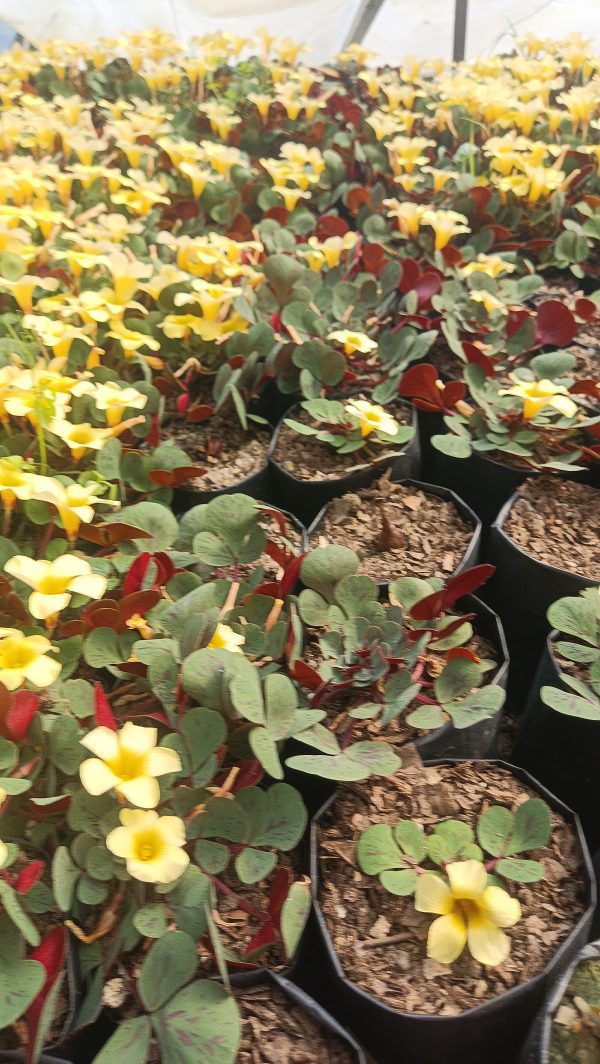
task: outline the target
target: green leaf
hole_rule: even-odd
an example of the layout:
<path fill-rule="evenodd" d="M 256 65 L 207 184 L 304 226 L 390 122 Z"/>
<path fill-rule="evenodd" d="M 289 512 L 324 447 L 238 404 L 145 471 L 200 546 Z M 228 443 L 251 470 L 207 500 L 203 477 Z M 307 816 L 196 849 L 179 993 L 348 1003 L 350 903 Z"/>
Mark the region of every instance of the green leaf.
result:
<path fill-rule="evenodd" d="M 228 969 L 226 952 L 224 947 L 216 924 L 213 918 L 210 907 L 207 903 L 205 906 L 205 914 L 210 941 L 212 945 L 219 974 L 225 986 L 230 989 L 230 982 Z"/>
<path fill-rule="evenodd" d="M 548 610 L 547 615 L 550 624 L 561 632 L 582 639 L 593 646 L 597 646 L 600 638 L 599 625 L 600 610 L 597 604 L 592 600 L 583 596 L 567 596 L 552 603 Z"/>
<path fill-rule="evenodd" d="M 543 864 L 537 861 L 511 858 L 506 858 L 499 861 L 495 868 L 496 873 L 508 879 L 523 883 L 530 883 L 535 882 L 543 878 L 544 872 Z"/>
<path fill-rule="evenodd" d="M 196 942 L 204 932 L 206 927 L 205 918 L 205 905 L 211 901 L 212 893 L 211 883 L 207 876 L 199 869 L 193 866 L 189 866 L 177 882 L 175 886 L 167 895 L 175 923 L 180 930 L 184 931 Z"/>
<path fill-rule="evenodd" d="M 281 932 L 286 956 L 290 961 L 294 957 L 308 918 L 311 906 L 311 900 L 310 885 L 308 881 L 296 881 L 291 886 L 281 909 L 280 920 Z"/>
<path fill-rule="evenodd" d="M 212 754 L 216 752 L 225 741 L 227 732 L 226 726 L 221 714 L 214 710 L 196 707 L 186 711 L 181 723 L 180 730 L 189 748 L 191 764 L 195 771 Z"/>
<path fill-rule="evenodd" d="M 542 701 L 552 709 L 564 715 L 583 719 L 600 721 L 600 700 L 595 698 L 590 688 L 591 699 L 570 692 L 543 685 L 540 692 Z"/>
<path fill-rule="evenodd" d="M 360 574 L 343 577 L 337 584 L 334 591 L 334 602 L 340 606 L 348 618 L 364 616 L 364 611 L 370 603 L 377 602 L 379 594 L 379 589 L 377 583 L 367 576 Z"/>
<path fill-rule="evenodd" d="M 201 839 L 196 845 L 194 852 L 195 859 L 204 872 L 210 875 L 219 875 L 229 865 L 230 851 L 225 845 L 209 840 Z"/>
<path fill-rule="evenodd" d="M 0 777 L 0 790 L 4 791 L 6 795 L 12 796 L 21 794 L 30 789 L 32 784 L 30 780 L 18 779 L 14 779 L 11 777 Z"/>
<path fill-rule="evenodd" d="M 16 956 L 8 960 L 4 957 L 0 957 L 0 1029 L 8 1027 L 24 1014 L 45 983 L 46 973 L 42 964 L 33 960 L 24 960 Z"/>
<path fill-rule="evenodd" d="M 266 723 L 270 736 L 275 740 L 281 740 L 288 737 L 297 711 L 298 701 L 295 687 L 289 678 L 279 673 L 268 675 L 264 681 L 265 715 Z"/>
<path fill-rule="evenodd" d="M 81 734 L 80 727 L 74 719 L 68 716 L 59 716 L 53 721 L 49 736 L 49 758 L 60 770 L 68 775 L 73 775 L 77 770 L 86 753 L 79 740 Z"/>
<path fill-rule="evenodd" d="M 144 1015 L 121 1022 L 115 1032 L 109 1039 L 101 1051 L 94 1058 L 92 1064 L 125 1064 L 144 1064 L 148 1059 L 152 1031 L 150 1018 Z"/>
<path fill-rule="evenodd" d="M 122 508 L 117 514 L 109 514 L 104 520 L 125 523 L 150 534 L 150 538 L 137 539 L 133 541 L 140 551 L 148 551 L 152 553 L 168 550 L 176 540 L 178 532 L 178 523 L 170 509 L 158 503 L 145 501 Z"/>
<path fill-rule="evenodd" d="M 255 846 L 268 846 L 280 850 L 289 851 L 298 844 L 305 830 L 307 821 L 307 812 L 301 795 L 295 788 L 286 783 L 275 783 L 266 792 L 254 787 L 245 788 L 238 793 L 237 800 L 246 812 L 251 826 L 251 833 L 247 841 L 251 841 Z"/>
<path fill-rule="evenodd" d="M 80 871 L 73 862 L 66 846 L 59 846 L 55 852 L 52 864 L 52 886 L 54 897 L 59 908 L 64 912 L 69 912 L 71 908 L 75 886 L 80 875 Z"/>
<path fill-rule="evenodd" d="M 480 679 L 480 672 L 476 663 L 461 657 L 451 659 L 434 682 L 434 690 L 436 699 L 442 703 L 450 702 L 465 695 L 477 685 Z"/>
<path fill-rule="evenodd" d="M 6 913 L 21 933 L 29 945 L 34 947 L 40 944 L 40 935 L 35 925 L 27 914 L 23 911 L 17 893 L 5 882 L 0 879 L 0 899 Z"/>
<path fill-rule="evenodd" d="M 417 824 L 409 820 L 403 820 L 398 822 L 393 831 L 394 838 L 404 853 L 417 862 L 423 860 L 427 851 L 425 834 Z"/>
<path fill-rule="evenodd" d="M 277 854 L 272 852 L 248 847 L 240 852 L 235 859 L 235 871 L 242 883 L 251 884 L 259 882 L 269 875 L 277 863 Z"/>
<path fill-rule="evenodd" d="M 358 841 L 356 853 L 356 858 L 362 871 L 369 875 L 376 875 L 385 870 L 405 867 L 406 863 L 404 855 L 395 840 L 391 826 L 386 824 L 376 824 L 367 828 L 361 835 Z"/>
<path fill-rule="evenodd" d="M 273 739 L 264 727 L 254 727 L 249 734 L 249 741 L 252 752 L 263 768 L 272 778 L 282 780 L 284 775 L 279 755 L 278 746 L 277 742 Z"/>
<path fill-rule="evenodd" d="M 544 801 L 538 798 L 534 798 L 526 801 L 517 808 L 514 817 L 514 826 L 508 844 L 507 855 L 538 848 L 547 845 L 550 839 L 552 830 L 550 810 Z"/>
<path fill-rule="evenodd" d="M 413 727 L 426 730 L 438 728 L 444 724 L 446 719 L 443 712 L 439 706 L 433 706 L 423 705 L 406 716 L 406 723 Z"/>
<path fill-rule="evenodd" d="M 477 838 L 484 851 L 495 857 L 499 857 L 505 853 L 514 826 L 515 818 L 508 808 L 500 806 L 491 806 L 481 816 L 477 825 Z"/>
<path fill-rule="evenodd" d="M 195 982 L 175 995 L 173 999 L 153 1017 L 153 1024 L 159 1043 L 161 1059 L 169 1064 L 234 1064 L 239 1046 L 241 1033 L 239 1013 L 235 1002 L 223 987 L 217 983 L 205 980 Z"/>
<path fill-rule="evenodd" d="M 135 928 L 142 936 L 157 939 L 161 937 L 166 932 L 167 926 L 166 910 L 164 904 L 159 902 L 148 904 L 136 911 L 133 917 L 133 923 Z"/>
<path fill-rule="evenodd" d="M 472 451 L 470 440 L 464 437 L 450 433 L 446 434 L 436 434 L 431 437 L 431 443 L 440 452 L 454 458 L 463 459 L 467 458 L 471 455 Z"/>
<path fill-rule="evenodd" d="M 492 718 L 497 714 L 504 704 L 506 694 L 503 688 L 494 684 L 489 684 L 468 694 L 459 701 L 445 704 L 444 708 L 451 718 L 454 727 L 460 730 L 467 728 L 483 720 Z"/>
<path fill-rule="evenodd" d="M 411 894 L 415 891 L 418 877 L 417 872 L 411 869 L 405 869 L 403 870 L 390 870 L 382 872 L 379 878 L 382 885 L 389 893 L 400 896 L 406 896 Z"/>
<path fill-rule="evenodd" d="M 27 273 L 27 266 L 23 259 L 18 255 L 8 252 L 2 252 L 0 255 L 0 273 L 3 278 L 10 281 L 17 281 Z"/>
<path fill-rule="evenodd" d="M 101 627 L 92 630 L 83 643 L 83 655 L 86 663 L 95 669 L 105 668 L 106 666 L 119 664 L 122 660 L 118 637 L 114 630 L 106 627 Z"/>
<path fill-rule="evenodd" d="M 194 977 L 198 963 L 195 941 L 187 934 L 181 931 L 171 931 L 155 941 L 146 955 L 142 963 L 137 983 L 137 987 L 143 1006 L 149 1011 L 155 1011 L 165 1004 L 176 992 Z"/>
<path fill-rule="evenodd" d="M 356 572 L 359 566 L 358 556 L 351 549 L 337 545 L 313 549 L 303 560 L 300 571 L 301 580 L 308 587 L 322 594 L 327 601 L 332 601 L 334 585 L 344 577 L 352 575 Z"/>
<path fill-rule="evenodd" d="M 286 763 L 289 767 L 312 774 L 320 775 L 327 779 L 350 781 L 365 779 L 372 775 L 390 776 L 401 766 L 401 760 L 385 743 L 366 741 L 354 744 L 344 751 L 333 755 L 297 755 L 287 759 Z"/>

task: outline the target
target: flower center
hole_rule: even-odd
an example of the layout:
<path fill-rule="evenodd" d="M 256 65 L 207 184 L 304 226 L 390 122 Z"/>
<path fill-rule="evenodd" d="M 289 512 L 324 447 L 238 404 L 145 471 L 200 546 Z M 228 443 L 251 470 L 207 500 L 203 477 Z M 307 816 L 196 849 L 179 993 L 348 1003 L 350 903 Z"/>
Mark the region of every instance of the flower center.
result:
<path fill-rule="evenodd" d="M 139 861 L 146 862 L 156 859 L 160 854 L 163 845 L 161 840 L 155 832 L 146 832 L 136 839 L 135 850 L 135 856 Z"/>
<path fill-rule="evenodd" d="M 27 644 L 26 640 L 20 640 L 14 637 L 9 637 L 3 641 L 0 647 L 0 667 L 10 669 L 23 669 L 33 662 L 37 656 L 36 651 Z"/>
<path fill-rule="evenodd" d="M 48 574 L 42 578 L 39 582 L 37 590 L 42 594 L 47 595 L 55 595 L 64 594 L 68 587 L 71 578 L 67 576 L 60 576 L 52 574 Z"/>

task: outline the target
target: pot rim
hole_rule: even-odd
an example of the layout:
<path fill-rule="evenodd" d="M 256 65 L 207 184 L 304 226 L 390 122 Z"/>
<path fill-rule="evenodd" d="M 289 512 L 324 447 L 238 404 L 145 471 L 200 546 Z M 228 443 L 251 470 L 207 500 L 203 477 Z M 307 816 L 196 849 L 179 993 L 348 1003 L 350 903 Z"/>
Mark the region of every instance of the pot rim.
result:
<path fill-rule="evenodd" d="M 548 979 L 582 929 L 590 925 L 596 905 L 597 885 L 590 853 L 578 815 L 547 789 L 525 770 L 501 759 L 457 758 L 425 759 L 424 765 L 455 764 L 489 764 L 508 769 L 514 776 L 532 788 L 571 824 L 578 838 L 586 883 L 587 904 L 585 909 L 568 935 L 561 943 L 540 971 L 524 981 L 483 1003 L 469 1008 L 454 1016 L 444 1016 L 398 1010 L 384 1003 L 373 994 L 360 987 L 346 975 L 333 945 L 318 899 L 319 872 L 317 827 L 321 818 L 335 799 L 339 787 L 323 804 L 312 819 L 310 827 L 311 889 L 313 907 L 328 954 L 338 979 L 367 1002 L 376 1006 L 389 1016 L 418 1021 L 428 1021 L 437 1024 L 461 1023 L 462 1019 L 483 1016 L 495 1011 L 526 993 L 529 988 Z"/>

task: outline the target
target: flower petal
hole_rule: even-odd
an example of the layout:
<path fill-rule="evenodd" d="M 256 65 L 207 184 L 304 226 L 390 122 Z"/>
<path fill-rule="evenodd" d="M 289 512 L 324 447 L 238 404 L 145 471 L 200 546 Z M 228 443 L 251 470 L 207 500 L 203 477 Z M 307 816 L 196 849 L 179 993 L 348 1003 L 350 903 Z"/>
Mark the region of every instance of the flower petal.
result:
<path fill-rule="evenodd" d="M 576 403 L 567 396 L 557 395 L 552 398 L 549 404 L 567 418 L 572 418 L 577 414 L 578 408 Z"/>
<path fill-rule="evenodd" d="M 189 857 L 185 851 L 176 847 L 169 847 L 156 861 L 140 861 L 134 858 L 127 860 L 127 870 L 132 877 L 143 882 L 156 883 L 169 883 L 179 878 L 189 863 Z"/>
<path fill-rule="evenodd" d="M 76 578 L 76 577 L 90 573 L 90 564 L 84 559 L 74 554 L 63 554 L 52 563 L 52 571 L 53 575 L 67 578 L 68 577 Z"/>
<path fill-rule="evenodd" d="M 441 914 L 448 914 L 452 912 L 454 905 L 452 894 L 447 884 L 440 877 L 428 872 L 419 875 L 415 895 L 415 907 L 417 911 Z"/>
<path fill-rule="evenodd" d="M 450 914 L 441 916 L 433 922 L 429 930 L 427 945 L 427 953 L 428 957 L 442 964 L 452 963 L 462 952 L 467 941 L 467 930 L 463 918 L 457 911 Z"/>
<path fill-rule="evenodd" d="M 105 726 L 99 726 L 91 731 L 80 740 L 81 744 L 92 753 L 104 761 L 111 761 L 117 758 L 119 754 L 119 740 L 116 732 Z"/>
<path fill-rule="evenodd" d="M 56 681 L 61 671 L 62 666 L 59 662 L 47 657 L 41 656 L 22 669 L 23 676 L 37 687 L 41 688 L 49 686 Z"/>
<path fill-rule="evenodd" d="M 153 777 L 145 776 L 141 776 L 136 778 L 122 782 L 120 781 L 116 789 L 124 797 L 132 804 L 142 809 L 154 809 L 157 805 L 160 799 L 160 791 L 158 783 Z"/>
<path fill-rule="evenodd" d="M 489 966 L 495 966 L 501 964 L 508 957 L 510 950 L 510 942 L 507 936 L 495 923 L 481 916 L 474 915 L 469 917 L 467 939 L 469 949 L 473 957 L 482 964 Z"/>
<path fill-rule="evenodd" d="M 521 908 L 518 899 L 512 897 L 502 888 L 495 886 L 488 886 L 476 902 L 484 917 L 491 920 L 499 927 L 510 927 L 517 923 L 521 916 Z"/>
<path fill-rule="evenodd" d="M 163 747 L 157 747 L 149 751 L 146 758 L 146 770 L 150 776 L 159 776 L 168 773 L 179 772 L 182 767 L 180 758 L 176 751 Z"/>
<path fill-rule="evenodd" d="M 105 793 L 112 788 L 119 782 L 119 779 L 102 760 L 95 758 L 84 760 L 80 766 L 80 776 L 83 787 L 90 795 L 99 795 Z"/>
<path fill-rule="evenodd" d="M 54 595 L 47 595 L 34 590 L 29 598 L 28 604 L 31 615 L 36 618 L 44 620 L 64 610 L 69 604 L 71 600 L 71 595 L 67 593 Z"/>
<path fill-rule="evenodd" d="M 106 845 L 110 852 L 119 857 L 127 859 L 134 853 L 134 839 L 130 830 L 125 827 L 117 827 L 110 832 L 106 838 Z"/>
<path fill-rule="evenodd" d="M 103 576 L 95 574 L 83 574 L 73 578 L 70 582 L 69 589 L 73 592 L 84 595 L 92 599 L 99 599 L 104 595 L 107 585 L 107 579 Z"/>
<path fill-rule="evenodd" d="M 157 825 L 157 829 L 165 843 L 171 846 L 183 846 L 186 841 L 185 824 L 181 818 L 174 816 L 161 816 L 158 821 Z"/>
<path fill-rule="evenodd" d="M 122 749 L 137 755 L 146 753 L 156 746 L 158 732 L 156 728 L 137 725 L 131 721 L 127 721 L 119 733 L 119 742 Z"/>
<path fill-rule="evenodd" d="M 473 860 L 450 863 L 446 868 L 452 894 L 455 899 L 474 899 L 479 897 L 485 889 L 487 882 L 487 872 L 482 862 Z"/>

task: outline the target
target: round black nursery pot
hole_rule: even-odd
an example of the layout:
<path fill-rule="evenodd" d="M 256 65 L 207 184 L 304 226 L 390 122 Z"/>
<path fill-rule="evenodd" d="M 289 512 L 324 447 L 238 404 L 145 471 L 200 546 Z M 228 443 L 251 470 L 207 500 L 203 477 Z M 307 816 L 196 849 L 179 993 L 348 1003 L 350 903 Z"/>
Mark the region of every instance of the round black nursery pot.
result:
<path fill-rule="evenodd" d="M 502 708 L 492 717 L 481 721 L 465 729 L 457 729 L 451 721 L 439 728 L 416 739 L 415 743 L 422 759 L 454 759 L 461 760 L 491 758 L 495 752 L 497 737 L 503 713 Z M 455 607 L 461 612 L 474 613 L 473 627 L 475 632 L 493 645 L 497 659 L 497 669 L 490 676 L 489 682 L 497 684 L 506 690 L 509 671 L 509 655 L 501 621 L 494 611 L 474 595 L 469 595 L 460 600 Z"/>
<path fill-rule="evenodd" d="M 447 576 L 456 576 L 464 570 L 476 565 L 480 557 L 482 524 L 476 513 L 460 498 L 448 488 L 411 478 L 400 478 L 393 476 L 392 481 L 407 486 L 444 500 L 452 502 L 461 517 L 473 526 L 473 533 L 466 550 L 453 573 Z M 318 535 L 330 504 L 331 499 L 319 512 L 307 531 L 308 538 L 307 542 L 309 547 L 311 538 Z M 379 586 L 384 591 L 388 588 L 389 580 L 379 580 Z"/>
<path fill-rule="evenodd" d="M 270 984 L 281 991 L 293 1003 L 299 1006 L 326 1031 L 342 1041 L 347 1047 L 352 1060 L 356 1064 L 367 1064 L 364 1052 L 351 1033 L 344 1027 L 317 1001 L 293 981 L 295 964 L 286 977 L 273 970 L 261 968 L 257 970 L 237 973 L 230 977 L 232 986 L 237 989 L 253 988 L 257 986 Z"/>
<path fill-rule="evenodd" d="M 264 463 L 259 469 L 231 485 L 226 487 L 202 490 L 184 486 L 175 488 L 173 492 L 172 508 L 175 515 L 180 515 L 195 506 L 206 503 L 220 495 L 241 493 L 256 499 L 271 500 L 271 481 L 269 461 L 267 456 Z M 257 430 L 271 436 L 271 428 L 259 426 Z"/>
<path fill-rule="evenodd" d="M 345 974 L 335 950 L 318 901 L 319 866 L 317 827 L 333 798 L 318 813 L 311 824 L 311 875 L 316 922 L 321 936 L 324 956 L 318 972 L 323 984 L 330 984 L 330 1008 L 342 1024 L 347 1025 L 379 1064 L 500 1064 L 516 1064 L 534 1016 L 541 1006 L 549 989 L 587 939 L 596 901 L 596 886 L 590 857 L 578 819 L 574 813 L 523 770 L 501 761 L 487 762 L 510 770 L 514 776 L 532 788 L 574 827 L 580 841 L 587 881 L 587 909 L 575 927 L 540 973 L 491 1000 L 454 1016 L 444 1016 L 402 1012 L 387 1005 L 352 982 Z M 426 762 L 432 765 L 442 763 L 438 759 Z"/>
<path fill-rule="evenodd" d="M 550 605 L 559 598 L 576 595 L 585 588 L 598 582 L 591 577 L 573 573 L 537 560 L 519 547 L 505 532 L 504 526 L 511 508 L 518 497 L 516 493 L 504 504 L 491 528 L 487 560 L 495 566 L 496 570 L 484 591 L 485 598 L 498 613 L 504 626 L 511 662 L 508 690 L 509 705 L 512 712 L 521 716 L 550 627 L 546 614 Z"/>
<path fill-rule="evenodd" d="M 514 760 L 529 771 L 575 811 L 580 818 L 590 849 L 595 850 L 600 844 L 600 824 L 598 814 L 600 803 L 600 722 L 564 715 L 544 704 L 541 698 L 541 687 L 546 685 L 569 691 L 560 678 L 560 668 L 554 655 L 554 640 L 559 633 L 553 632 L 546 642 L 521 723 L 513 754 Z"/>
<path fill-rule="evenodd" d="M 259 396 L 250 403 L 250 412 L 267 420 L 274 429 L 280 420 L 291 408 L 301 401 L 302 396 L 298 393 L 285 393 L 280 390 L 275 380 L 269 378 L 264 385 Z"/>
<path fill-rule="evenodd" d="M 292 512 L 308 527 L 326 504 L 332 499 L 348 492 L 353 492 L 369 485 L 391 467 L 394 480 L 417 475 L 419 471 L 420 453 L 415 411 L 412 412 L 412 425 L 415 431 L 412 439 L 408 441 L 402 453 L 395 457 L 374 462 L 344 476 L 309 481 L 296 478 L 284 469 L 273 457 L 283 421 L 280 422 L 274 433 L 269 454 L 272 496 L 277 505 Z M 289 414 L 297 413 L 294 408 Z"/>

